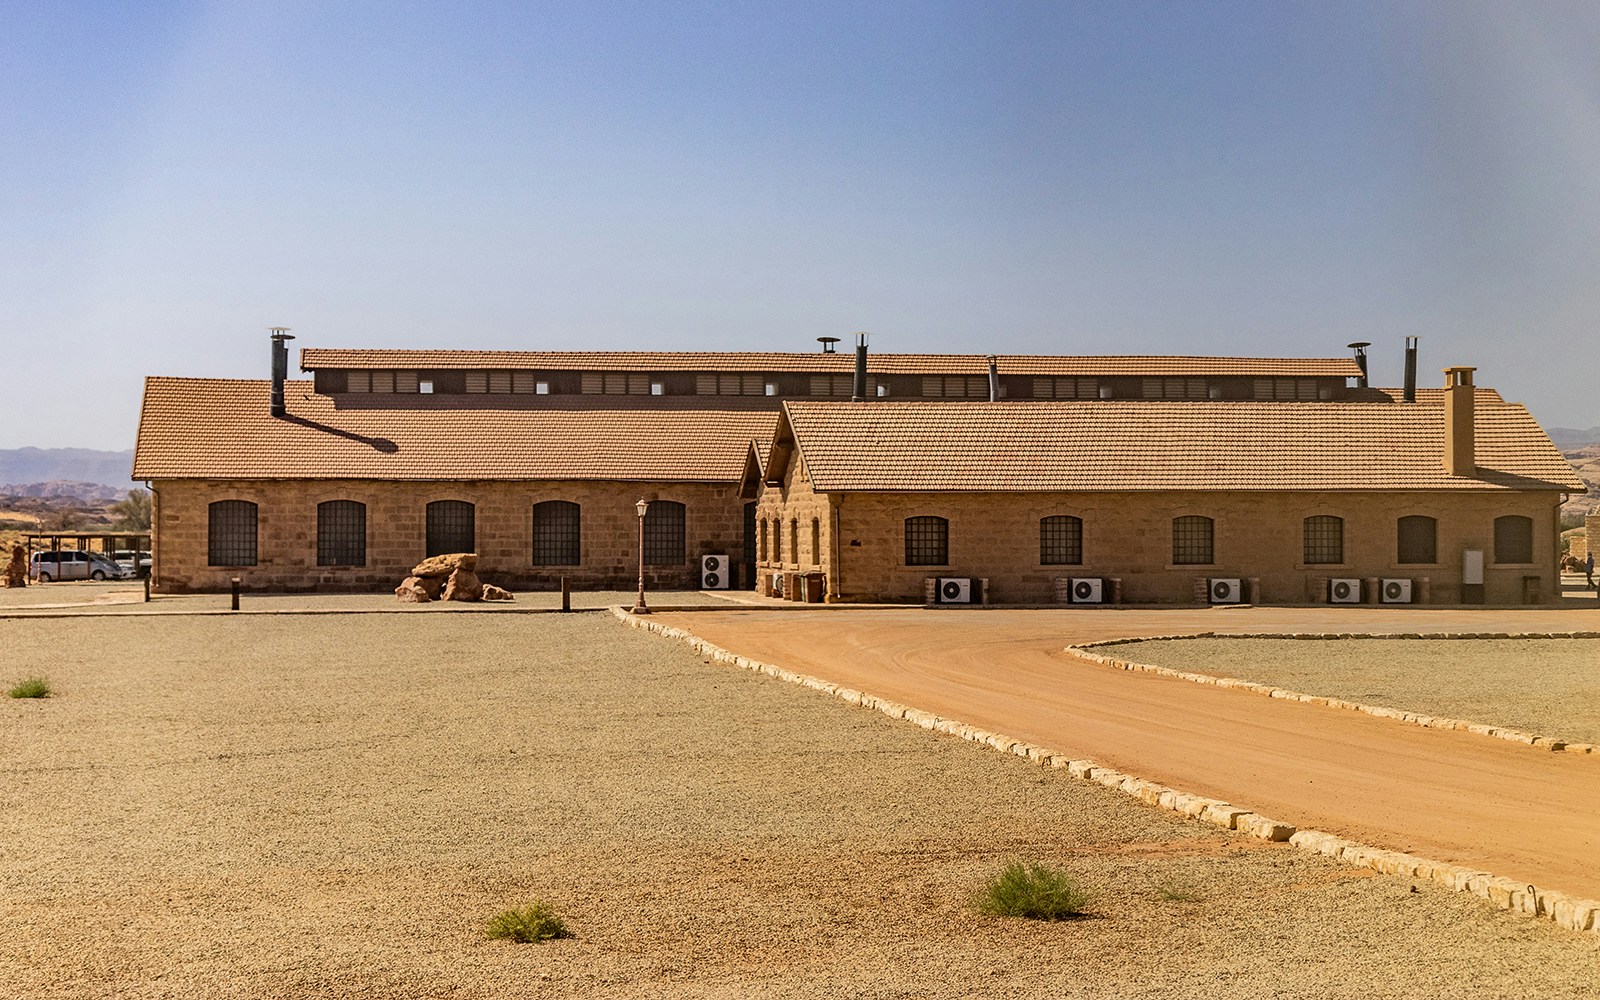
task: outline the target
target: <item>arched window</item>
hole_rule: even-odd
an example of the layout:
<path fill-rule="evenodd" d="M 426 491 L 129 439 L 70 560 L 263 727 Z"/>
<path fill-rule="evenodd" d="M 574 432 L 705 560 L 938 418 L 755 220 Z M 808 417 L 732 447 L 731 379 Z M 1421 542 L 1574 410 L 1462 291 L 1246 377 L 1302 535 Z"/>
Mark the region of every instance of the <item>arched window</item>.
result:
<path fill-rule="evenodd" d="M 475 552 L 475 506 L 469 502 L 454 500 L 442 500 L 429 503 L 426 508 L 425 541 L 425 554 L 429 557 L 446 554 Z"/>
<path fill-rule="evenodd" d="M 1494 558 L 1496 563 L 1533 563 L 1533 521 L 1526 516 L 1508 515 L 1494 519 Z"/>
<path fill-rule="evenodd" d="M 945 518 L 936 516 L 917 516 L 904 519 L 905 541 L 905 566 L 939 566 L 948 565 L 948 522 Z"/>
<path fill-rule="evenodd" d="M 357 501 L 334 500 L 319 503 L 317 510 L 317 565 L 322 566 L 365 566 L 366 528 L 366 505 Z"/>
<path fill-rule="evenodd" d="M 1078 565 L 1082 563 L 1082 520 L 1076 516 L 1066 515 L 1056 515 L 1042 518 L 1039 523 L 1039 538 L 1040 564 L 1045 565 Z"/>
<path fill-rule="evenodd" d="M 1397 522 L 1397 562 L 1401 564 L 1433 564 L 1437 562 L 1436 523 L 1434 518 L 1422 515 L 1411 515 L 1399 518 Z"/>
<path fill-rule="evenodd" d="M 538 566 L 575 566 L 581 563 L 581 509 L 578 503 L 560 500 L 552 500 L 534 504 L 532 510 L 532 564 Z"/>
<path fill-rule="evenodd" d="M 257 566 L 257 503 L 241 500 L 224 500 L 210 503 L 208 511 L 208 566 Z"/>
<path fill-rule="evenodd" d="M 772 563 L 780 565 L 783 561 L 783 546 L 781 521 L 774 519 L 771 523 L 772 535 Z"/>
<path fill-rule="evenodd" d="M 791 519 L 789 523 L 789 548 L 791 553 L 791 557 L 797 566 L 801 563 L 801 557 L 799 544 L 798 525 L 798 519 Z"/>
<path fill-rule="evenodd" d="M 647 565 L 680 565 L 685 562 L 686 554 L 685 536 L 686 520 L 686 509 L 683 503 L 667 500 L 650 501 L 645 519 L 644 532 L 644 560 Z"/>
<path fill-rule="evenodd" d="M 1330 515 L 1317 515 L 1305 518 L 1303 522 L 1303 561 L 1305 565 L 1343 564 L 1343 518 Z"/>
<path fill-rule="evenodd" d="M 1209 565 L 1214 563 L 1214 523 L 1212 518 L 1197 515 L 1175 517 L 1172 522 L 1172 560 L 1174 565 Z"/>
<path fill-rule="evenodd" d="M 821 566 L 820 520 L 814 517 L 811 522 L 811 565 L 816 566 Z"/>

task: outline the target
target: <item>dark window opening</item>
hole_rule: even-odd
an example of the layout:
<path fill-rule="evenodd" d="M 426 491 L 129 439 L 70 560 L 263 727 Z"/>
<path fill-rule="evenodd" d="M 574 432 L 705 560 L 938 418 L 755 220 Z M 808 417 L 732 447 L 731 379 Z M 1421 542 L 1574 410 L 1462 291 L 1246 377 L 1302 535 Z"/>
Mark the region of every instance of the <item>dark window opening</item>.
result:
<path fill-rule="evenodd" d="M 366 522 L 366 505 L 357 501 L 336 500 L 319 503 L 317 514 L 318 518 L 317 539 L 319 566 L 365 566 Z"/>
<path fill-rule="evenodd" d="M 910 566 L 939 566 L 948 565 L 948 522 L 945 518 L 934 516 L 919 516 L 906 519 L 904 524 L 905 536 L 905 565 Z"/>
<path fill-rule="evenodd" d="M 1494 522 L 1494 558 L 1496 563 L 1533 563 L 1533 523 L 1531 519 L 1523 516 L 1509 515 L 1496 518 Z"/>
<path fill-rule="evenodd" d="M 257 566 L 257 504 L 241 500 L 225 500 L 210 503 L 208 513 L 208 566 Z"/>
<path fill-rule="evenodd" d="M 426 508 L 426 538 L 425 553 L 429 558 L 436 555 L 475 552 L 475 506 L 469 502 L 453 500 L 442 500 L 429 503 Z"/>
<path fill-rule="evenodd" d="M 1058 515 L 1040 519 L 1040 561 L 1042 565 L 1078 565 L 1082 563 L 1082 520 L 1076 516 Z"/>
<path fill-rule="evenodd" d="M 1399 518 L 1397 524 L 1397 562 L 1401 564 L 1433 564 L 1437 562 L 1436 523 L 1434 518 L 1421 515 L 1412 515 Z"/>
<path fill-rule="evenodd" d="M 575 566 L 581 564 L 581 509 L 579 504 L 567 501 L 553 500 L 535 504 L 532 509 L 532 561 L 534 565 L 549 566 Z"/>
<path fill-rule="evenodd" d="M 1309 565 L 1343 563 L 1343 518 L 1335 516 L 1319 515 L 1305 518 L 1303 524 L 1303 563 Z"/>
<path fill-rule="evenodd" d="M 680 565 L 685 562 L 686 554 L 685 536 L 686 520 L 686 509 L 684 504 L 675 501 L 658 500 L 650 502 L 645 519 L 644 560 L 647 565 Z"/>
<path fill-rule="evenodd" d="M 1214 563 L 1214 520 L 1204 516 L 1190 515 L 1175 518 L 1172 523 L 1172 549 L 1174 565 L 1209 565 Z"/>

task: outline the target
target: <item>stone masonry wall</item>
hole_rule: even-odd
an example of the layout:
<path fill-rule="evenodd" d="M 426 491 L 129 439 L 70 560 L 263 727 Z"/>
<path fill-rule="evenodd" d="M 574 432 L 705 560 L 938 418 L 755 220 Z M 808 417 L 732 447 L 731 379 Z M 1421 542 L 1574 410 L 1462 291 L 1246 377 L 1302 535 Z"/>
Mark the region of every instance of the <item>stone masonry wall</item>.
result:
<path fill-rule="evenodd" d="M 154 482 L 153 589 L 162 592 L 226 590 L 236 575 L 247 588 L 263 590 L 382 590 L 394 587 L 425 554 L 425 509 L 433 500 L 463 500 L 476 504 L 475 535 L 483 579 L 512 589 L 555 588 L 564 575 L 576 589 L 633 589 L 638 579 L 638 498 L 672 500 L 686 504 L 685 559 L 683 565 L 647 567 L 648 586 L 675 589 L 698 589 L 700 555 L 726 553 L 739 562 L 743 547 L 743 507 L 735 484 L 595 482 L 501 482 L 261 481 L 168 480 Z M 225 499 L 249 500 L 258 504 L 257 566 L 208 567 L 208 504 Z M 317 506 L 327 500 L 355 500 L 367 505 L 367 557 L 365 566 L 317 566 Z M 544 567 L 532 565 L 532 506 L 544 500 L 567 500 L 581 505 L 581 565 Z"/>
<path fill-rule="evenodd" d="M 783 486 L 765 488 L 757 507 L 757 538 L 766 537 L 766 549 L 758 548 L 758 576 L 761 581 L 760 592 L 768 593 L 768 582 L 774 574 L 823 572 L 828 578 L 828 593 L 834 595 L 831 552 L 833 543 L 832 507 L 829 496 L 816 493 L 799 455 L 795 453 L 785 474 Z M 775 533 L 782 533 L 781 551 L 776 550 L 772 540 Z"/>
<path fill-rule="evenodd" d="M 1122 599 L 1129 603 L 1194 603 L 1196 579 L 1207 577 L 1259 578 L 1261 603 L 1322 603 L 1327 577 L 1427 579 L 1430 603 L 1458 603 L 1461 599 L 1462 551 L 1480 548 L 1485 554 L 1485 600 L 1492 604 L 1523 604 L 1525 577 L 1533 577 L 1540 601 L 1555 596 L 1559 521 L 1556 494 L 1464 491 L 1457 493 L 1311 493 L 849 494 L 836 496 L 838 545 L 824 544 L 821 560 L 832 591 L 849 600 L 921 600 L 926 576 L 988 577 L 991 603 L 1051 603 L 1055 577 L 1116 577 L 1122 579 Z M 907 567 L 904 562 L 904 519 L 933 514 L 949 520 L 949 566 Z M 1047 566 L 1039 564 L 1039 519 L 1057 513 L 1083 518 L 1083 565 Z M 817 495 L 806 482 L 793 482 L 786 493 L 767 487 L 758 510 L 761 518 L 802 521 L 821 516 L 824 539 L 830 539 L 827 497 Z M 1192 513 L 1214 518 L 1214 565 L 1171 565 L 1171 519 Z M 1336 565 L 1303 565 L 1302 519 L 1324 513 L 1344 518 L 1344 562 Z M 1401 565 L 1396 560 L 1396 518 L 1411 513 L 1437 518 L 1437 564 Z M 1534 525 L 1534 560 L 1528 564 L 1497 565 L 1494 561 L 1493 519 L 1509 513 L 1529 517 Z"/>

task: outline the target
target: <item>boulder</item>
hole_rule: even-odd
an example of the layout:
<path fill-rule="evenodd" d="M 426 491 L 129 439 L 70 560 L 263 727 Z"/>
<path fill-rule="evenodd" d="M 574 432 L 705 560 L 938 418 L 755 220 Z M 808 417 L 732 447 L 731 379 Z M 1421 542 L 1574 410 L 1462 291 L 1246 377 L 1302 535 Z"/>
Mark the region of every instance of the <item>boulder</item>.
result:
<path fill-rule="evenodd" d="M 417 580 L 429 599 L 433 601 L 440 600 L 446 581 L 444 577 L 412 577 L 411 579 Z"/>
<path fill-rule="evenodd" d="M 430 557 L 413 567 L 410 575 L 421 578 L 447 577 L 457 569 L 465 569 L 469 572 L 475 572 L 478 562 L 478 556 L 474 553 L 452 553 Z"/>
<path fill-rule="evenodd" d="M 27 586 L 28 559 L 24 546 L 17 545 L 12 548 L 11 557 L 4 574 L 3 583 L 6 588 L 19 588 Z"/>
<path fill-rule="evenodd" d="M 443 590 L 442 601 L 474 602 L 482 599 L 484 586 L 475 573 L 463 566 L 451 572 Z"/>
<path fill-rule="evenodd" d="M 482 594 L 481 599 L 484 601 L 514 601 L 514 596 L 508 591 L 492 584 L 485 583 L 482 587 Z"/>
<path fill-rule="evenodd" d="M 396 596 L 402 603 L 427 603 L 434 599 L 429 594 L 423 580 L 416 577 L 408 577 L 395 591 Z"/>

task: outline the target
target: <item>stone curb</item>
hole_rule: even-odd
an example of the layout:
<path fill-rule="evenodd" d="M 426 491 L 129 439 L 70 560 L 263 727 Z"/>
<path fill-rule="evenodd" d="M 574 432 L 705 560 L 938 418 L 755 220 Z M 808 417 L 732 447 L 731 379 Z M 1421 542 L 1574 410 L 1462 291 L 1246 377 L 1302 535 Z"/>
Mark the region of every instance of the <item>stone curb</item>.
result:
<path fill-rule="evenodd" d="M 1600 746 L 1555 738 L 1508 728 L 1308 694 L 1235 678 L 1186 671 L 1114 658 L 1092 651 L 1097 648 L 1140 642 L 1211 638 L 1332 640 L 1337 639 L 1529 639 L 1600 638 L 1600 632 L 1542 633 L 1401 633 L 1387 634 L 1365 633 L 1202 633 L 1126 638 L 1064 647 L 1064 651 L 1081 659 L 1122 670 L 1151 673 L 1197 683 L 1246 691 L 1264 696 L 1353 711 L 1435 729 L 1465 731 L 1556 752 L 1583 754 L 1600 754 Z"/>
<path fill-rule="evenodd" d="M 1600 902 L 1535 887 L 1477 870 L 1367 846 L 1318 831 L 1302 830 L 1236 805 L 1180 791 L 1082 759 L 1063 754 L 777 666 L 732 653 L 685 630 L 633 615 L 626 608 L 612 607 L 611 612 L 625 624 L 684 642 L 704 657 L 828 694 L 854 705 L 875 710 L 930 730 L 963 738 L 1084 780 L 1121 791 L 1150 805 L 1226 829 L 1390 874 L 1430 881 L 1453 891 L 1472 893 L 1502 909 L 1545 918 L 1568 930 L 1600 932 Z"/>

